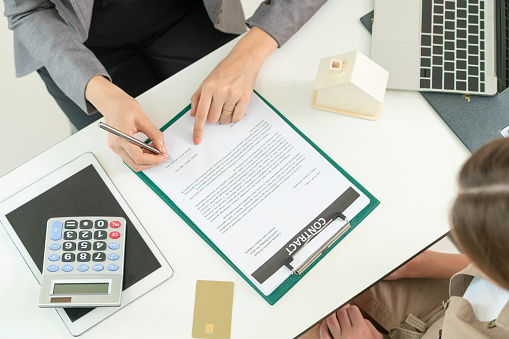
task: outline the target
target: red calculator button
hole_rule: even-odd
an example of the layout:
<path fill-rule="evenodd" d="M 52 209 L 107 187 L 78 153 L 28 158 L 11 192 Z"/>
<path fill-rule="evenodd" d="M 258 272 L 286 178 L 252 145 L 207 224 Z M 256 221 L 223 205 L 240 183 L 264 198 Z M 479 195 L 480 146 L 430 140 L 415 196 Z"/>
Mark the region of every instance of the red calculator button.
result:
<path fill-rule="evenodd" d="M 118 221 L 114 221 L 110 222 L 110 227 L 115 228 L 119 228 L 121 225 L 122 224 Z"/>
<path fill-rule="evenodd" d="M 120 233 L 116 231 L 114 231 L 110 233 L 109 236 L 110 238 L 115 239 L 116 239 L 120 237 Z"/>

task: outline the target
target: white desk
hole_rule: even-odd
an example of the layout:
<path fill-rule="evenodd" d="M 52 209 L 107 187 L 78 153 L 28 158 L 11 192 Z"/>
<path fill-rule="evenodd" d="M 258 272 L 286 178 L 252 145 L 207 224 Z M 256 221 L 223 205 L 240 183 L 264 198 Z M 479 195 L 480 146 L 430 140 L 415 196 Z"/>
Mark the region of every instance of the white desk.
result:
<path fill-rule="evenodd" d="M 139 338 L 143 337 L 190 338 L 194 303 L 195 283 L 198 279 L 234 281 L 235 285 L 233 313 L 232 338 L 292 338 L 363 290 L 448 231 L 447 213 L 455 193 L 455 180 L 458 169 L 469 153 L 422 97 L 419 93 L 388 91 L 382 109 L 379 121 L 373 122 L 311 109 L 313 82 L 320 58 L 354 50 L 370 55 L 370 35 L 358 19 L 373 9 L 371 0 L 353 1 L 330 1 L 282 49 L 277 51 L 268 59 L 259 76 L 255 89 L 382 202 L 380 206 L 275 305 L 271 306 L 264 300 L 183 221 L 139 179 L 121 161 L 106 145 L 107 134 L 95 126 L 90 126 L 11 172 L 0 179 L 0 201 L 86 151 L 93 152 L 155 242 L 175 270 L 172 278 L 82 335 L 83 338 Z M 3 229 L 0 229 L 0 254 L 3 264 L 0 282 L 0 336 L 4 338 L 67 338 L 71 336 L 54 310 L 37 308 L 39 286 Z M 161 126 L 188 104 L 191 96 L 202 80 L 232 47 L 230 43 L 144 94 L 138 99 L 156 126 Z"/>

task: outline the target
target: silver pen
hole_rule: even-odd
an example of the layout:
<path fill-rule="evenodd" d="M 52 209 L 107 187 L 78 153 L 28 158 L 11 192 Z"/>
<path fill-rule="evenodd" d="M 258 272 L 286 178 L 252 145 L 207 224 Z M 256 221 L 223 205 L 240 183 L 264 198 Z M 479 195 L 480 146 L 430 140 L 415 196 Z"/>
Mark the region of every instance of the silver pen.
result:
<path fill-rule="evenodd" d="M 120 131 L 102 122 L 99 122 L 98 126 L 103 129 L 138 146 L 144 149 L 152 152 L 157 154 L 161 154 L 167 156 L 168 159 L 171 159 L 171 156 L 158 150 L 155 148 L 139 140 Z"/>

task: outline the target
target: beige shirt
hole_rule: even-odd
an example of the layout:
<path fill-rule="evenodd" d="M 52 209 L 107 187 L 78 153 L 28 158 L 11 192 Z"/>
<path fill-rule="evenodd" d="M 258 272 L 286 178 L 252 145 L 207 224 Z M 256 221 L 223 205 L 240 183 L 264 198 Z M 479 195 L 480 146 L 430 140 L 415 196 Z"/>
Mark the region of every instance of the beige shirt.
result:
<path fill-rule="evenodd" d="M 474 277 L 481 277 L 478 269 L 473 265 L 469 265 L 467 268 L 453 276 L 450 281 L 449 291 L 450 297 L 445 303 L 445 315 L 430 327 L 422 339 L 434 339 L 438 338 L 451 339 L 482 338 L 509 338 L 509 303 L 506 304 L 497 318 L 490 321 L 481 322 L 475 317 L 473 309 L 471 305 L 463 296 L 470 283 Z"/>

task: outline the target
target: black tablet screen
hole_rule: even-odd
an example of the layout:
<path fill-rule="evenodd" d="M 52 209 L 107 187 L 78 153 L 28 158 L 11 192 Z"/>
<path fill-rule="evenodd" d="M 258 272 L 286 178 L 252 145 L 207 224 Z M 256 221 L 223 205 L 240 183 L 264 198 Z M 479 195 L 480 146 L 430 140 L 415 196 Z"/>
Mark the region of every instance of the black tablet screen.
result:
<path fill-rule="evenodd" d="M 123 284 L 123 291 L 161 267 L 161 265 L 149 248 L 115 198 L 92 165 L 90 165 L 6 215 L 6 217 L 38 267 L 42 271 L 47 220 L 54 217 L 109 216 L 117 216 L 125 218 L 127 222 L 125 254 L 125 266 Z M 66 308 L 65 311 L 73 323 L 94 308 Z"/>

